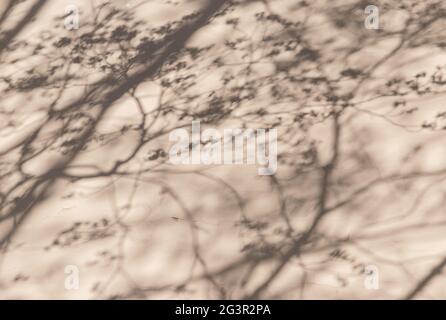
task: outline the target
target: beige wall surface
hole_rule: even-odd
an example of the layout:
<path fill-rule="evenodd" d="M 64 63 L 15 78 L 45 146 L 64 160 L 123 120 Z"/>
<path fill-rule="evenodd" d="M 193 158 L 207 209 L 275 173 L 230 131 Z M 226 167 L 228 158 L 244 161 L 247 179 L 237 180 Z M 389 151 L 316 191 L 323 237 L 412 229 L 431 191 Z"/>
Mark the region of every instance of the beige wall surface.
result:
<path fill-rule="evenodd" d="M 321 1 L 265 0 L 261 1 L 119 0 L 27 0 L 9 7 L 9 1 L 2 0 L 0 14 L 0 299 L 200 299 L 223 298 L 308 299 L 446 299 L 443 268 L 446 264 L 446 105 L 446 7 L 444 1 L 387 0 L 374 1 L 379 11 L 379 29 L 366 28 L 368 2 L 351 0 Z M 278 166 L 273 175 L 258 175 L 259 164 L 172 164 L 169 160 L 170 134 L 181 128 L 191 132 L 192 120 L 201 121 L 201 130 L 213 129 L 221 133 L 230 128 L 277 130 Z M 77 13 L 78 28 L 70 28 Z M 243 147 L 233 152 L 248 153 Z"/>

